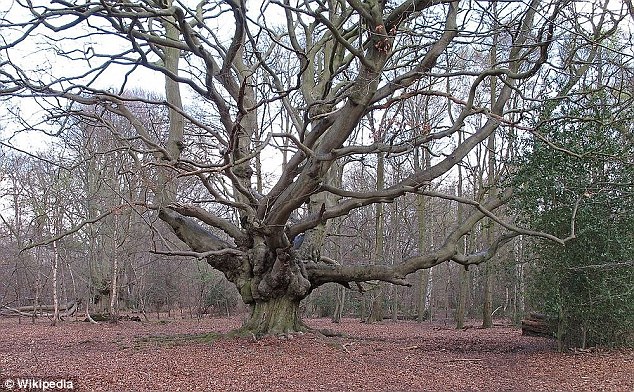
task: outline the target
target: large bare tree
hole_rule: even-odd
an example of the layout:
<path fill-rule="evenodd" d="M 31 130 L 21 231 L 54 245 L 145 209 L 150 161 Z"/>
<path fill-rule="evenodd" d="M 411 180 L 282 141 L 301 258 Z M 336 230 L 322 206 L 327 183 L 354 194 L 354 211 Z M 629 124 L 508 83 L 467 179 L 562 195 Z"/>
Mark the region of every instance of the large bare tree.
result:
<path fill-rule="evenodd" d="M 21 114 L 22 125 L 58 136 L 81 121 L 99 122 L 130 156 L 130 173 L 143 174 L 148 191 L 141 199 L 127 200 L 128 206 L 166 223 L 189 249 L 183 250 L 160 240 L 156 252 L 202 258 L 233 282 L 252 311 L 244 328 L 258 334 L 291 332 L 303 329 L 298 304 L 315 288 L 330 281 L 346 285 L 376 280 L 406 285 L 408 274 L 449 261 L 467 266 L 485 261 L 517 234 L 533 234 L 564 242 L 546 234 L 523 230 L 495 216 L 494 211 L 509 200 L 512 191 L 492 185 L 479 201 L 434 191 L 430 184 L 453 174 L 452 169 L 501 127 L 531 131 L 525 115 L 552 96 L 543 83 L 545 72 L 568 74 L 577 57 L 571 54 L 569 65 L 548 62 L 562 32 L 577 34 L 580 52 L 599 45 L 628 12 L 617 8 L 595 36 L 592 30 L 595 14 L 610 12 L 604 6 L 584 7 L 586 1 L 548 0 L 511 1 L 495 5 L 490 1 L 400 0 L 288 0 L 254 1 L 236 0 L 191 2 L 186 0 L 14 0 L 1 5 L 0 79 L 1 95 L 36 100 L 46 117 Z M 348 265 L 320 253 L 331 221 L 358 209 L 392 201 L 407 194 L 446 198 L 468 205 L 443 241 L 418 250 L 418 255 L 393 265 L 370 261 Z M 337 171 L 398 154 L 409 154 L 426 147 L 433 156 L 429 165 L 414 167 L 398 179 L 379 188 L 337 183 Z M 485 217 L 504 227 L 500 235 L 472 254 L 463 254 L 460 239 Z M 405 121 L 409 101 L 451 106 L 450 115 L 430 122 Z M 133 108 L 140 102 L 165 108 L 166 120 L 141 115 Z M 368 124 L 386 116 L 394 116 L 382 138 L 368 134 Z M 134 92 L 132 81 L 139 77 L 147 87 L 163 94 L 159 100 Z M 495 62 L 482 61 L 494 44 L 496 52 Z"/>

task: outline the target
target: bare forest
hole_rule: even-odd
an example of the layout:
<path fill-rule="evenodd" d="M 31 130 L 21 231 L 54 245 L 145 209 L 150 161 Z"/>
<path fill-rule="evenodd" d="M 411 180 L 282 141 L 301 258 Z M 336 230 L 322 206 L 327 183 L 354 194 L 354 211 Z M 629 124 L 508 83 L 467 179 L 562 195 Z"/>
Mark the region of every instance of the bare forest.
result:
<path fill-rule="evenodd" d="M 446 355 L 420 340 L 429 335 L 448 344 L 448 364 L 479 364 L 488 357 L 503 361 L 538 352 L 533 368 L 549 368 L 554 351 L 593 350 L 634 344 L 634 90 L 634 9 L 630 1 L 521 0 L 517 1 L 345 0 L 54 0 L 8 0 L 0 6 L 0 327 L 8 332 L 0 348 L 20 359 L 9 339 L 27 339 L 49 347 L 40 330 L 49 324 L 88 336 L 73 348 L 119 355 L 130 347 L 168 350 L 202 342 L 177 337 L 232 330 L 238 337 L 212 344 L 247 345 L 256 357 L 267 343 L 295 355 L 336 355 L 353 365 L 374 351 L 398 352 L 397 358 L 415 356 Z M 508 375 L 490 384 L 448 383 L 464 390 L 525 390 Z M 633 355 L 625 348 L 606 362 L 584 362 L 598 379 Z M 566 379 L 566 372 L 533 379 L 530 390 L 549 390 L 550 378 Z M 96 323 L 102 326 L 107 346 L 93 347 Z M 1 359 L 0 371 L 21 372 L 17 361 Z M 352 383 L 333 383 L 324 390 L 366 389 Z M 634 384 L 626 372 L 605 390 Z M 577 378 L 561 390 L 593 390 Z M 166 334 L 169 345 L 151 340 L 153 333 Z M 485 328 L 463 340 L 450 332 L 466 335 L 474 327 Z M 111 382 L 87 378 L 106 391 Z M 115 330 L 131 342 L 115 344 Z M 519 327 L 541 338 L 520 337 Z M 380 387 L 375 390 L 400 390 L 397 384 Z"/>

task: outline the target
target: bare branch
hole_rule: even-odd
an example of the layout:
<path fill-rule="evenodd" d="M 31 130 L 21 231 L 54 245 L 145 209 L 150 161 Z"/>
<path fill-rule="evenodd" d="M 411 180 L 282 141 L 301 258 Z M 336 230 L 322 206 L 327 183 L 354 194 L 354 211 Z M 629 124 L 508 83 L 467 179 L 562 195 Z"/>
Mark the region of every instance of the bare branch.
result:
<path fill-rule="evenodd" d="M 61 239 L 65 237 L 73 234 L 77 232 L 87 225 L 93 224 L 102 220 L 108 216 L 114 213 L 118 213 L 129 205 L 123 204 L 111 208 L 105 212 L 94 218 L 82 221 L 81 223 L 70 229 L 62 233 L 35 243 L 32 243 L 20 250 L 22 252 L 36 247 L 50 244 Z"/>

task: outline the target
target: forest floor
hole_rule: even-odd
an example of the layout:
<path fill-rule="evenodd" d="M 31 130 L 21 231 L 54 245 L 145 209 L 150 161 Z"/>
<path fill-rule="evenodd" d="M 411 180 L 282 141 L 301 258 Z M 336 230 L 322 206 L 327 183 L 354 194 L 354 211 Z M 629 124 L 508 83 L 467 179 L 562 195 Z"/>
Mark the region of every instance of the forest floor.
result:
<path fill-rule="evenodd" d="M 552 340 L 522 336 L 519 329 L 508 327 L 455 329 L 431 323 L 389 322 L 369 325 L 350 318 L 336 325 L 325 319 L 306 320 L 310 326 L 339 333 L 340 337 L 327 337 L 313 333 L 281 338 L 271 337 L 258 340 L 214 335 L 209 332 L 224 333 L 240 325 L 240 318 L 218 318 L 199 320 L 172 320 L 91 324 L 77 321 L 67 321 L 55 326 L 44 320 L 31 324 L 30 320 L 2 319 L 0 326 L 0 391 L 22 377 L 47 381 L 70 380 L 75 390 L 86 391 L 500 391 L 634 391 L 634 350 L 593 350 L 559 353 Z"/>

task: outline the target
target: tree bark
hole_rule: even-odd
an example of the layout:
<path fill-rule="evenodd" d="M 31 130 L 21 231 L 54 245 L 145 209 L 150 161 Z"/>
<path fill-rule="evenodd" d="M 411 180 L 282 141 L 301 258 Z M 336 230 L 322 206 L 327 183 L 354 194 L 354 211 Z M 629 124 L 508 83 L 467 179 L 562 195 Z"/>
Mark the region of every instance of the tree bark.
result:
<path fill-rule="evenodd" d="M 375 253 L 374 262 L 378 264 L 384 263 L 385 254 L 384 249 L 385 236 L 384 231 L 384 207 L 382 203 L 376 203 L 375 228 Z M 368 322 L 379 322 L 383 320 L 385 311 L 384 306 L 384 300 L 385 294 L 380 281 L 376 289 L 372 291 L 373 295 L 371 305 L 370 314 L 368 318 Z M 377 155 L 377 175 L 376 190 L 379 191 L 383 189 L 385 184 L 385 157 L 382 152 Z M 376 132 L 382 132 L 379 128 Z"/>
<path fill-rule="evenodd" d="M 289 334 L 291 333 L 304 331 L 308 328 L 302 322 L 299 309 L 300 299 L 285 296 L 264 301 L 258 301 L 251 305 L 251 310 L 249 318 L 239 331 L 246 333 L 251 333 L 258 337 L 272 334 L 277 335 Z"/>
<path fill-rule="evenodd" d="M 466 301 L 468 293 L 468 289 L 469 275 L 468 270 L 464 268 L 459 268 L 459 286 L 458 301 L 456 313 L 456 328 L 461 329 L 464 327 L 466 310 Z"/>
<path fill-rule="evenodd" d="M 485 264 L 484 272 L 485 276 L 484 281 L 484 292 L 483 317 L 482 328 L 489 328 L 493 326 L 492 316 L 493 310 L 493 281 L 492 260 Z M 488 163 L 487 184 L 490 188 L 492 193 L 496 192 L 495 187 L 495 165 L 496 133 L 494 130 L 489 137 L 487 143 Z M 498 34 L 493 34 L 493 42 L 490 51 L 490 60 L 491 66 L 497 62 L 497 48 Z M 493 220 L 489 220 L 486 230 L 486 240 L 488 244 L 492 243 L 494 239 L 494 224 Z M 496 96 L 496 83 L 497 79 L 494 75 L 490 80 L 491 107 L 493 107 Z M 496 4 L 494 1 L 493 6 L 494 17 L 496 17 Z"/>
<path fill-rule="evenodd" d="M 398 319 L 399 303 L 399 293 L 398 286 L 392 285 L 391 288 L 392 293 L 391 314 L 392 321 L 397 321 Z"/>
<path fill-rule="evenodd" d="M 559 322 L 558 318 L 549 317 L 545 315 L 537 313 L 532 313 L 526 318 L 521 321 L 522 335 L 527 336 L 537 336 L 553 338 L 557 335 Z"/>
<path fill-rule="evenodd" d="M 337 286 L 336 291 L 336 305 L 332 320 L 333 323 L 338 323 L 342 320 L 343 312 L 345 307 L 345 303 L 346 289 L 341 286 Z"/>
<path fill-rule="evenodd" d="M 457 305 L 455 320 L 457 329 L 461 329 L 464 327 L 469 278 L 467 268 L 459 268 L 459 285 Z M 458 177 L 457 194 L 459 197 L 463 197 L 464 193 L 463 175 L 462 168 L 459 164 L 458 169 Z M 457 209 L 457 221 L 459 222 L 463 219 L 464 211 L 464 205 L 459 202 Z M 460 252 L 466 254 L 467 251 L 466 246 L 466 238 L 460 239 Z M 462 132 L 458 132 L 458 143 L 462 143 Z"/>
<path fill-rule="evenodd" d="M 40 288 L 41 282 L 41 263 L 42 265 L 39 249 L 38 247 L 36 250 L 36 258 L 38 262 L 36 273 L 35 290 L 35 297 L 33 303 L 32 320 L 31 318 L 32 323 L 35 323 L 35 318 L 36 320 L 38 308 L 40 304 L 41 286 Z"/>
<path fill-rule="evenodd" d="M 118 220 L 118 215 L 119 214 L 115 213 L 114 218 L 114 225 L 112 243 L 112 272 L 110 292 L 110 296 L 109 311 L 111 318 L 111 322 L 118 322 L 118 309 L 117 305 L 118 299 L 118 283 L 119 265 L 117 244 Z"/>
<path fill-rule="evenodd" d="M 52 324 L 56 325 L 59 320 L 59 310 L 58 285 L 58 277 L 59 257 L 57 243 L 55 240 L 53 243 L 54 256 L 52 270 L 52 275 L 53 307 L 53 317 Z"/>
<path fill-rule="evenodd" d="M 493 282 L 492 277 L 492 271 L 490 262 L 485 264 L 484 281 L 484 290 L 483 315 L 482 328 L 491 328 L 493 325 L 492 317 L 493 309 L 492 303 L 493 301 L 492 286 Z"/>
<path fill-rule="evenodd" d="M 28 306 L 22 306 L 15 308 L 4 306 L 0 309 L 0 316 L 32 316 L 35 311 L 40 312 L 41 317 L 42 316 L 52 317 L 54 315 L 55 307 L 54 305 L 37 305 L 39 306 L 30 305 Z M 76 312 L 81 301 L 73 301 L 57 306 L 59 318 L 71 316 Z"/>
<path fill-rule="evenodd" d="M 433 268 L 421 270 L 420 277 L 420 283 L 418 297 L 418 312 L 417 321 L 421 322 L 427 319 L 431 319 L 430 308 L 431 296 L 431 292 L 433 281 Z M 424 249 L 430 249 L 432 244 L 428 237 L 428 224 L 427 219 L 428 215 L 427 202 L 426 197 L 418 194 L 416 207 L 418 226 L 418 249 L 420 253 L 424 253 Z M 419 158 L 420 154 L 418 150 L 415 153 L 415 165 L 419 170 L 428 169 L 431 164 L 431 159 L 426 149 L 422 151 L 422 159 Z"/>
<path fill-rule="evenodd" d="M 513 320 L 514 324 L 518 324 L 521 319 L 524 315 L 525 309 L 525 284 L 524 263 L 523 240 L 521 236 L 516 239 L 514 244 L 515 266 L 515 281 L 514 294 L 515 298 L 514 303 L 514 315 Z"/>

